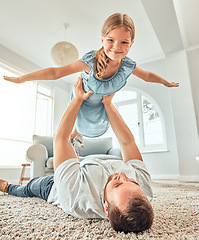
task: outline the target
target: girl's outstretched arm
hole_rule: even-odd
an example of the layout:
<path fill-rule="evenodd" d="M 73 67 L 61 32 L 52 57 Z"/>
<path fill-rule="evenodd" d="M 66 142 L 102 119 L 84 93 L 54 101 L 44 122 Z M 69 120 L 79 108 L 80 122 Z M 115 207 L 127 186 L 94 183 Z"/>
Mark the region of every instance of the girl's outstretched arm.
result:
<path fill-rule="evenodd" d="M 169 82 L 163 78 L 156 74 L 152 72 L 146 71 L 136 66 L 136 67 L 133 73 L 134 75 L 142 79 L 147 82 L 149 82 L 160 83 L 168 87 L 178 87 L 179 85 L 179 83 L 171 82 Z"/>
<path fill-rule="evenodd" d="M 82 71 L 86 71 L 88 72 L 90 71 L 90 67 L 85 63 L 82 61 L 79 60 L 71 64 L 60 67 L 54 67 L 43 69 L 38 71 L 23 75 L 19 77 L 14 77 L 4 76 L 4 79 L 11 82 L 16 83 L 22 83 L 27 81 L 40 80 L 55 80 L 68 75 Z"/>

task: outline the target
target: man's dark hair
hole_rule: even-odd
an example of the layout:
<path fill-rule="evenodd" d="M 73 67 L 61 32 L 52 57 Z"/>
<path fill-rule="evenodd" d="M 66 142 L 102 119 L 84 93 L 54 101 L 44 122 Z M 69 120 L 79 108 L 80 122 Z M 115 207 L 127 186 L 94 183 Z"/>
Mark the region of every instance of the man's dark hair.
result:
<path fill-rule="evenodd" d="M 144 199 L 140 197 L 135 197 L 129 201 L 128 206 L 125 211 L 121 212 L 118 208 L 112 204 L 108 203 L 109 220 L 110 220 L 111 225 L 115 231 L 127 233 L 130 232 L 135 232 L 135 233 L 144 231 L 151 228 L 153 222 L 154 216 L 153 210 L 151 205 L 148 201 L 147 199 Z"/>

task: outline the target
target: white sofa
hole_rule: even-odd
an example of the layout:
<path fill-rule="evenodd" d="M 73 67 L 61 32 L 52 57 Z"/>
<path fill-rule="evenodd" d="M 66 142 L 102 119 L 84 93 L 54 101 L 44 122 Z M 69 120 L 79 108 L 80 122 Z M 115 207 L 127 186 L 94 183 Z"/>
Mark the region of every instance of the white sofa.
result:
<path fill-rule="evenodd" d="M 31 163 L 30 172 L 30 178 L 49 175 L 54 173 L 53 166 L 53 137 L 49 137 L 43 136 L 33 135 L 33 145 L 28 148 L 26 154 L 26 160 L 30 162 Z M 84 138 L 83 141 L 85 147 L 80 149 L 79 152 L 80 160 L 81 160 L 86 156 L 91 156 L 95 155 L 95 157 L 102 159 L 108 159 L 112 158 L 115 159 L 120 159 L 122 158 L 120 149 L 118 148 L 113 148 L 112 143 L 112 139 L 113 138 L 110 137 L 106 138 L 97 138 L 93 139 Z"/>

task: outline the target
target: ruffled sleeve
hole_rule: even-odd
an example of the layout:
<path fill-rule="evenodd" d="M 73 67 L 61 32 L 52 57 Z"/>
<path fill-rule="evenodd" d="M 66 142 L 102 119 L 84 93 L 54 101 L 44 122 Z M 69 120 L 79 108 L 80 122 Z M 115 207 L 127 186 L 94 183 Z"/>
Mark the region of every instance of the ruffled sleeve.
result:
<path fill-rule="evenodd" d="M 125 74 L 124 74 L 127 79 L 130 75 L 131 74 L 132 74 L 136 67 L 136 62 L 131 59 L 128 57 L 124 57 L 123 59 L 123 63 L 121 68 L 120 70 L 125 72 Z"/>
<path fill-rule="evenodd" d="M 97 51 L 93 50 L 87 53 L 81 58 L 79 59 L 89 65 L 91 68 L 94 68 L 95 52 Z"/>
<path fill-rule="evenodd" d="M 87 81 L 87 84 L 90 90 L 96 94 L 107 95 L 114 93 L 118 91 L 123 87 L 124 87 L 127 82 L 127 78 L 131 75 L 136 67 L 136 62 L 132 60 L 128 57 L 124 57 L 122 61 L 121 65 L 117 72 L 111 77 L 107 79 L 99 79 L 94 76 L 94 73 L 92 76 L 90 75 Z"/>

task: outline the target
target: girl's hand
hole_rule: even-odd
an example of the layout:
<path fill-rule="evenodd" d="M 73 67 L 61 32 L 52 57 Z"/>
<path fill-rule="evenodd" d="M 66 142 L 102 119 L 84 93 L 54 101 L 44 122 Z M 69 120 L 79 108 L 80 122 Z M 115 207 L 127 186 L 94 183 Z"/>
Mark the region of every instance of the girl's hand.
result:
<path fill-rule="evenodd" d="M 19 77 L 13 77 L 3 76 L 4 80 L 5 80 L 15 83 L 22 83 L 25 81 L 21 81 L 23 80 Z"/>
<path fill-rule="evenodd" d="M 168 83 L 163 84 L 168 87 L 179 87 L 179 83 L 172 82 L 168 82 Z"/>

